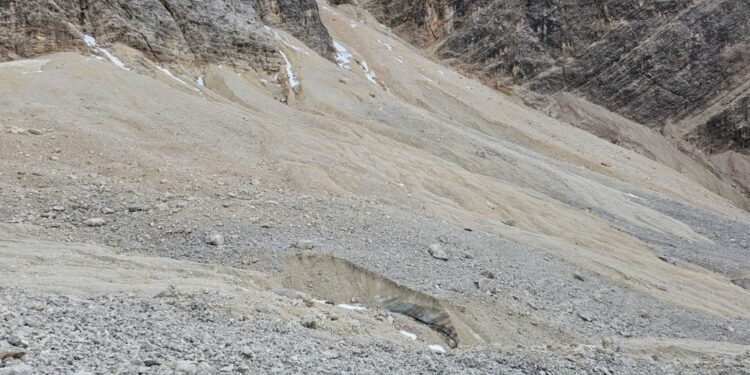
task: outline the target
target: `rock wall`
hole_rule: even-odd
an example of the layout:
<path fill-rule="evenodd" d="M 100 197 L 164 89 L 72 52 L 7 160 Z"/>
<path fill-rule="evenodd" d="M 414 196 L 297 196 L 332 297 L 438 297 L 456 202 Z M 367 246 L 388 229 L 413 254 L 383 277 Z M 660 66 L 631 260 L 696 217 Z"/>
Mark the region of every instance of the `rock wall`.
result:
<path fill-rule="evenodd" d="M 542 94 L 570 92 L 655 130 L 662 132 L 666 124 L 677 123 L 683 128 L 677 135 L 710 154 L 727 150 L 749 154 L 747 105 L 750 90 L 736 90 L 750 80 L 750 1 L 744 0 L 604 0 L 366 0 L 366 7 L 380 20 L 410 42 L 433 51 L 436 56 L 466 71 L 477 75 L 492 86 L 520 85 Z"/>
<path fill-rule="evenodd" d="M 278 59 L 271 35 L 262 27 L 266 24 L 289 31 L 324 56 L 330 57 L 333 50 L 328 32 L 320 21 L 316 3 L 312 0 L 217 0 L 211 1 L 189 0 L 131 0 L 127 1 L 107 0 L 0 0 L 0 61 L 34 56 L 57 51 L 83 48 L 82 34 L 93 35 L 100 44 L 122 43 L 139 50 L 158 62 L 217 63 L 258 66 Z"/>

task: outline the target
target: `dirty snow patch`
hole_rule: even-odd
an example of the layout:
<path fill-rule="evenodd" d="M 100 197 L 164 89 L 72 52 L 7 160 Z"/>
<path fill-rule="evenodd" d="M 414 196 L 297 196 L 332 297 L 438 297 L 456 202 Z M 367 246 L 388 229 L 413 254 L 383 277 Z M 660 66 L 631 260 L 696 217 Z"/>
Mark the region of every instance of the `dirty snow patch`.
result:
<path fill-rule="evenodd" d="M 356 311 L 365 311 L 368 309 L 365 307 L 360 305 L 352 304 L 340 304 L 336 306 L 342 309 Z"/>
<path fill-rule="evenodd" d="M 291 63 L 285 54 L 281 51 L 279 51 L 286 64 L 286 71 L 289 83 L 292 88 L 299 86 L 299 82 L 296 78 L 292 69 L 292 65 Z"/>
<path fill-rule="evenodd" d="M 84 43 L 90 48 L 100 52 L 102 54 L 108 59 L 115 65 L 120 68 L 126 70 L 130 70 L 122 61 L 113 54 L 107 50 L 99 46 L 98 45 L 94 37 L 88 35 L 84 35 Z"/>
<path fill-rule="evenodd" d="M 399 333 L 403 335 L 412 340 L 417 340 L 417 335 L 413 333 L 404 330 L 400 330 Z"/>
<path fill-rule="evenodd" d="M 334 40 L 333 42 L 336 51 L 336 55 L 335 59 L 338 64 L 341 68 L 349 69 L 350 64 L 353 56 L 344 46 L 337 41 Z"/>

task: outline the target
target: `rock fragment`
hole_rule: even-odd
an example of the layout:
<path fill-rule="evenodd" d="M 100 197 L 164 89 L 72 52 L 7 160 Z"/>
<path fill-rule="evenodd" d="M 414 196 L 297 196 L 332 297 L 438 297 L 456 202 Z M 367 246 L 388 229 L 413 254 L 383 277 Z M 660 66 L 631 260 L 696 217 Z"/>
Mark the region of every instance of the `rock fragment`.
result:
<path fill-rule="evenodd" d="M 218 233 L 211 233 L 206 236 L 205 240 L 206 244 L 208 244 L 214 246 L 221 246 L 225 243 L 223 235 L 222 235 Z"/>
<path fill-rule="evenodd" d="M 428 246 L 428 252 L 433 258 L 445 261 L 447 261 L 449 258 L 447 251 L 439 244 L 435 243 Z"/>
<path fill-rule="evenodd" d="M 90 218 L 85 221 L 84 224 L 89 227 L 100 227 L 106 225 L 106 220 L 102 218 Z"/>

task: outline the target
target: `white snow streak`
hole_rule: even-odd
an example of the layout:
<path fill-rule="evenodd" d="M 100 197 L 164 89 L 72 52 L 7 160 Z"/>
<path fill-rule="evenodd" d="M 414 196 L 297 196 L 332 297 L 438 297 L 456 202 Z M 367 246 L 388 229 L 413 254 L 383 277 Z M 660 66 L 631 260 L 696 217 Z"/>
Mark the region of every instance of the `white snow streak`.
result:
<path fill-rule="evenodd" d="M 292 88 L 299 86 L 299 82 L 296 78 L 292 69 L 292 65 L 291 63 L 285 54 L 281 51 L 279 51 L 279 52 L 285 61 L 286 65 L 286 71 L 289 83 Z"/>
<path fill-rule="evenodd" d="M 362 60 L 361 65 L 365 73 L 366 78 L 371 82 L 374 84 L 379 86 L 379 85 L 375 79 L 376 77 L 374 72 L 370 70 L 368 65 L 366 61 Z"/>
<path fill-rule="evenodd" d="M 309 53 L 301 48 L 294 45 L 286 41 L 278 32 L 278 31 L 268 26 L 264 26 L 266 30 L 270 31 L 274 36 L 277 40 L 281 41 L 284 45 L 294 50 L 302 53 L 306 55 L 309 55 Z"/>
<path fill-rule="evenodd" d="M 365 307 L 360 305 L 346 304 L 339 304 L 338 307 L 343 309 L 357 311 L 365 311 L 368 309 Z"/>
<path fill-rule="evenodd" d="M 417 339 L 417 335 L 413 333 L 403 330 L 398 331 L 403 335 L 407 337 L 412 340 L 416 340 Z"/>
<path fill-rule="evenodd" d="M 122 69 L 126 70 L 130 70 L 121 60 L 107 50 L 103 48 L 99 47 L 94 37 L 88 35 L 84 35 L 84 43 L 89 47 L 98 51 L 107 57 L 113 64 Z"/>
<path fill-rule="evenodd" d="M 444 347 L 440 345 L 429 345 L 429 349 L 435 352 L 442 353 L 446 353 L 446 351 Z"/>
<path fill-rule="evenodd" d="M 157 65 L 156 68 L 166 75 L 168 76 L 179 83 L 194 90 L 199 92 L 200 90 L 194 87 L 183 80 L 174 75 L 169 69 Z"/>

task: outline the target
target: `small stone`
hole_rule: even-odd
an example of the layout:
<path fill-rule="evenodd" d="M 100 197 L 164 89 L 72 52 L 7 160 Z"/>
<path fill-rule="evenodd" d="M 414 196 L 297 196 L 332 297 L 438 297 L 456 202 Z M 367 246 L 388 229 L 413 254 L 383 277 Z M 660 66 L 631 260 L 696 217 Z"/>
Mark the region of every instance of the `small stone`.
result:
<path fill-rule="evenodd" d="M 488 279 L 495 279 L 496 276 L 495 275 L 493 272 L 486 270 L 485 270 L 480 273 L 483 277 L 484 277 Z"/>
<path fill-rule="evenodd" d="M 43 133 L 44 132 L 38 129 L 29 129 L 28 132 L 29 134 L 34 135 L 42 135 Z"/>
<path fill-rule="evenodd" d="M 318 328 L 318 323 L 314 315 L 306 315 L 301 319 L 300 324 L 304 327 L 310 329 L 314 329 Z"/>
<path fill-rule="evenodd" d="M 59 212 L 63 212 L 65 211 L 65 207 L 63 206 L 56 205 L 51 208 L 52 211 Z"/>
<path fill-rule="evenodd" d="M 132 213 L 146 211 L 147 209 L 147 208 L 142 206 L 136 205 L 132 205 L 128 207 L 128 212 Z"/>
<path fill-rule="evenodd" d="M 735 331 L 735 329 L 727 324 L 722 323 L 721 325 L 720 323 L 720 328 L 721 328 L 730 333 L 734 333 Z"/>
<path fill-rule="evenodd" d="M 593 318 L 592 318 L 586 314 L 585 314 L 581 312 L 577 312 L 577 314 L 576 314 L 579 318 L 585 322 L 589 322 L 593 321 Z"/>
<path fill-rule="evenodd" d="M 7 342 L 11 345 L 17 347 L 23 348 L 27 348 L 28 344 L 21 338 L 15 334 L 11 334 L 7 339 Z"/>
<path fill-rule="evenodd" d="M 224 243 L 224 236 L 218 233 L 212 233 L 208 235 L 207 234 L 205 241 L 208 244 L 214 246 L 222 246 Z"/>
<path fill-rule="evenodd" d="M 674 265 L 676 264 L 676 260 L 673 259 L 663 255 L 658 255 L 658 258 L 664 262 Z"/>
<path fill-rule="evenodd" d="M 5 359 L 8 358 L 20 359 L 21 358 L 25 355 L 25 351 L 13 348 L 2 348 L 4 349 L 0 349 L 0 362 Z"/>
<path fill-rule="evenodd" d="M 645 309 L 641 309 L 640 311 L 639 309 L 639 316 L 642 318 L 647 319 L 651 317 L 650 313 L 646 310 Z"/>
<path fill-rule="evenodd" d="M 512 219 L 505 219 L 507 220 L 503 220 L 503 224 L 507 225 L 512 227 L 516 225 L 516 222 Z"/>
<path fill-rule="evenodd" d="M 175 367 L 174 369 L 177 374 L 181 374 L 194 375 L 197 373 L 197 366 L 193 363 L 189 361 L 178 361 L 175 363 Z"/>
<path fill-rule="evenodd" d="M 144 366 L 149 367 L 160 366 L 161 364 L 161 362 L 157 360 L 153 359 L 147 359 L 143 361 L 144 365 Z"/>
<path fill-rule="evenodd" d="M 573 273 L 573 278 L 582 282 L 584 281 L 584 277 L 578 273 Z"/>
<path fill-rule="evenodd" d="M 294 244 L 293 246 L 298 249 L 307 250 L 314 249 L 315 245 L 312 241 L 306 240 L 301 240 Z"/>
<path fill-rule="evenodd" d="M 100 227 L 105 225 L 106 224 L 106 220 L 102 218 L 90 218 L 85 221 L 84 224 L 89 227 Z"/>
<path fill-rule="evenodd" d="M 428 252 L 433 258 L 441 260 L 446 261 L 449 259 L 448 254 L 442 247 L 441 245 L 436 243 L 437 244 L 431 244 L 428 248 Z"/>
<path fill-rule="evenodd" d="M 240 352 L 244 357 L 249 358 L 253 358 L 254 354 L 250 347 L 246 346 L 243 346 L 240 350 Z"/>

